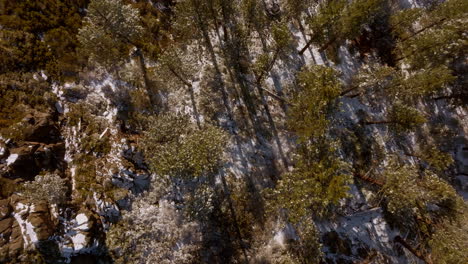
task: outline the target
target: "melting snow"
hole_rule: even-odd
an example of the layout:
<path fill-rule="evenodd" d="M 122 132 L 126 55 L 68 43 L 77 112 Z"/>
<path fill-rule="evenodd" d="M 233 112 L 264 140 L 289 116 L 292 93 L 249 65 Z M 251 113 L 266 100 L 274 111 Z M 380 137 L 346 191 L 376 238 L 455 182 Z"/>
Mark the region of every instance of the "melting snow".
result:
<path fill-rule="evenodd" d="M 18 203 L 15 208 L 17 212 L 14 213 L 13 216 L 18 223 L 21 230 L 22 235 L 24 243 L 24 247 L 26 248 L 30 245 L 36 243 L 38 240 L 36 232 L 34 231 L 34 227 L 29 221 L 25 220 L 23 220 L 22 216 L 29 212 L 30 207 L 21 203 Z"/>
<path fill-rule="evenodd" d="M 90 229 L 88 227 L 87 221 L 88 223 L 88 218 L 85 214 L 81 213 L 77 215 L 76 219 L 78 227 L 76 228 L 79 230 L 86 230 Z"/>
<path fill-rule="evenodd" d="M 17 154 L 10 154 L 10 155 L 7 160 L 6 163 L 7 161 L 7 165 L 10 165 L 14 163 L 17 159 L 19 155 Z"/>
<path fill-rule="evenodd" d="M 73 246 L 75 251 L 78 251 L 82 249 L 86 246 L 86 237 L 84 234 L 78 233 L 77 234 L 71 237 L 72 243 L 73 241 Z"/>

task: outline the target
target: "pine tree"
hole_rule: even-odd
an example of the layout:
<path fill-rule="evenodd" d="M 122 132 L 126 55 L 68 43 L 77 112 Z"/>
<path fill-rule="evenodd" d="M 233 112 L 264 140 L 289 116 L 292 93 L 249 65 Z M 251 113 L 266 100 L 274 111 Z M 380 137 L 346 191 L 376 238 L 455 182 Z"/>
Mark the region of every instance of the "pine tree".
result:
<path fill-rule="evenodd" d="M 381 193 L 386 202 L 386 209 L 393 224 L 397 225 L 402 232 L 407 232 L 407 237 L 404 241 L 400 236 L 395 239 L 407 248 L 418 257 L 427 263 L 433 263 L 430 252 L 432 246 L 437 255 L 435 258 L 444 259 L 440 252 L 444 245 L 450 249 L 449 253 L 453 256 L 457 246 L 451 246 L 451 243 L 445 240 L 440 232 L 454 228 L 458 228 L 460 219 L 466 218 L 466 206 L 451 185 L 442 180 L 437 176 L 429 171 L 421 172 L 409 165 L 400 165 L 393 160 L 384 172 L 385 183 L 382 189 Z M 417 248 L 412 245 L 415 241 L 420 243 Z M 445 242 L 433 240 L 438 238 L 444 239 Z M 444 244 L 437 244 L 441 242 Z M 449 255 L 446 256 L 450 259 Z"/>
<path fill-rule="evenodd" d="M 139 59 L 140 66 L 148 95 L 154 108 L 162 106 L 162 98 L 158 91 L 153 91 L 152 84 L 148 76 L 145 59 L 142 48 L 141 39 L 145 29 L 141 26 L 141 17 L 138 10 L 128 5 L 123 4 L 121 0 L 93 0 L 89 5 L 87 15 L 85 19 L 84 25 L 79 31 L 78 38 L 85 51 L 90 53 L 92 59 L 101 64 L 109 66 L 128 58 L 131 49 L 135 49 L 134 53 Z"/>
<path fill-rule="evenodd" d="M 146 133 L 141 145 L 151 169 L 159 175 L 180 178 L 191 178 L 203 176 L 210 176 L 218 170 L 224 148 L 226 137 L 225 133 L 219 128 L 210 125 L 206 125 L 199 129 L 195 128 L 191 123 L 189 117 L 184 115 L 172 115 L 166 114 L 152 120 L 149 130 Z"/>
<path fill-rule="evenodd" d="M 366 25 L 370 24 L 377 15 L 381 12 L 382 6 L 382 0 L 357 0 L 349 2 L 342 0 L 332 0 L 328 1 L 324 1 L 319 5 L 317 13 L 308 22 L 309 29 L 312 33 L 312 37 L 305 47 L 300 50 L 298 54 L 303 54 L 307 50 L 310 45 L 315 44 L 319 45 L 322 51 L 326 49 L 333 43 L 341 43 L 347 39 L 353 39 L 359 36 Z"/>
<path fill-rule="evenodd" d="M 322 66 L 312 66 L 304 69 L 299 73 L 297 78 L 300 90 L 294 97 L 292 101 L 292 106 L 289 113 L 289 126 L 299 137 L 299 141 L 307 141 L 314 138 L 318 138 L 324 135 L 328 126 L 328 115 L 334 107 L 334 103 L 341 93 L 342 85 L 338 78 L 338 74 L 333 68 Z"/>
<path fill-rule="evenodd" d="M 413 68 L 420 69 L 429 66 L 435 66 L 446 63 L 458 58 L 466 49 L 466 45 L 463 41 L 463 21 L 466 17 L 468 10 L 468 4 L 462 0 L 450 0 L 436 6 L 431 10 L 423 10 L 417 9 L 413 11 L 402 11 L 394 15 L 392 22 L 394 28 L 393 33 L 398 37 L 398 50 L 399 56 L 398 60 L 403 60 Z"/>
<path fill-rule="evenodd" d="M 387 114 L 387 119 L 378 121 L 365 121 L 365 125 L 382 124 L 388 124 L 394 131 L 399 132 L 407 132 L 413 130 L 427 121 L 425 117 L 416 109 L 400 103 L 395 103 Z"/>
<path fill-rule="evenodd" d="M 61 204 L 65 202 L 66 198 L 66 193 L 68 190 L 67 184 L 67 179 L 62 179 L 59 175 L 55 174 L 46 174 L 44 175 L 37 175 L 34 181 L 24 183 L 21 188 L 21 194 L 23 195 L 32 201 L 36 201 L 45 200 L 51 204 Z"/>
<path fill-rule="evenodd" d="M 341 91 L 341 85 L 336 72 L 331 68 L 323 66 L 312 66 L 304 69 L 299 73 L 298 78 L 300 90 L 296 95 L 289 113 L 288 121 L 290 129 L 297 137 L 298 143 L 293 171 L 282 175 L 275 188 L 270 193 L 273 207 L 287 209 L 290 220 L 296 223 L 301 222 L 304 217 L 314 216 L 319 217 L 324 215 L 332 205 L 336 205 L 340 199 L 346 197 L 348 189 L 347 185 L 349 181 L 348 166 L 338 158 L 334 144 L 327 136 L 330 116 L 335 108 L 335 102 Z"/>
<path fill-rule="evenodd" d="M 273 208 L 283 208 L 287 210 L 288 219 L 294 223 L 299 223 L 306 218 L 311 216 L 316 217 L 323 217 L 333 205 L 337 205 L 340 200 L 347 197 L 348 185 L 350 178 L 347 169 L 347 165 L 337 157 L 334 149 L 329 146 L 308 146 L 300 146 L 297 154 L 293 171 L 282 175 L 275 188 L 267 193 Z M 323 140 L 320 144 L 327 145 Z"/>

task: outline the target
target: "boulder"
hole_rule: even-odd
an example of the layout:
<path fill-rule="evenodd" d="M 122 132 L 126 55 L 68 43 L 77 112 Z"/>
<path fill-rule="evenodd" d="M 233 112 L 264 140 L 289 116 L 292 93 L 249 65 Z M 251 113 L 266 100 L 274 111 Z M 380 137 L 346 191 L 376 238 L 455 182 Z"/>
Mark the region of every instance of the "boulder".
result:
<path fill-rule="evenodd" d="M 13 218 L 9 217 L 11 218 L 6 218 L 2 220 L 0 220 L 0 236 L 3 238 L 9 237 L 11 234 L 13 222 Z M 1 240 L 0 242 L 1 244 Z"/>
<path fill-rule="evenodd" d="M 13 221 L 12 230 L 12 231 L 8 245 L 8 250 L 10 258 L 11 257 L 15 256 L 21 253 L 23 249 L 23 240 L 22 236 L 21 229 L 17 221 Z"/>
<path fill-rule="evenodd" d="M 9 153 L 9 151 L 5 143 L 4 142 L 0 142 L 0 159 L 3 159 L 8 157 Z"/>
<path fill-rule="evenodd" d="M 1 220 L 7 217 L 11 212 L 11 205 L 10 207 L 8 199 L 3 199 L 5 200 L 0 200 L 0 220 Z"/>
<path fill-rule="evenodd" d="M 3 176 L 12 179 L 21 178 L 27 180 L 33 180 L 36 175 L 42 170 L 54 170 L 62 167 L 63 159 L 65 152 L 65 147 L 64 143 L 47 144 L 36 142 L 21 142 L 17 147 L 10 149 L 10 153 L 6 163 L 7 168 Z"/>
<path fill-rule="evenodd" d="M 50 113 L 45 113 L 34 111 L 23 118 L 22 122 L 28 124 L 24 127 L 22 132 L 24 140 L 29 141 L 33 141 L 45 143 L 57 143 L 60 139 L 60 133 L 58 125 L 56 123 L 54 116 Z"/>
<path fill-rule="evenodd" d="M 46 203 L 40 203 L 34 205 L 31 210 L 27 218 L 27 222 L 28 220 L 34 228 L 34 232 L 35 232 L 39 241 L 46 240 L 53 235 L 54 231 L 54 227 L 49 210 Z"/>

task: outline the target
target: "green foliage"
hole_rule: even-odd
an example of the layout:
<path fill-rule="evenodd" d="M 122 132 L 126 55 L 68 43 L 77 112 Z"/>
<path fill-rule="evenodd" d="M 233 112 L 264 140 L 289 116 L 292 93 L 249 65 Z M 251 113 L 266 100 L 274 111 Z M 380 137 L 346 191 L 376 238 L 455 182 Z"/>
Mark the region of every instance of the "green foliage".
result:
<path fill-rule="evenodd" d="M 344 12 L 340 18 L 340 34 L 342 38 L 351 39 L 358 37 L 364 28 L 364 26 L 369 25 L 379 14 L 383 6 L 384 0 L 354 0 L 346 7 Z"/>
<path fill-rule="evenodd" d="M 93 153 L 106 154 L 110 152 L 111 148 L 111 144 L 109 139 L 106 135 L 101 138 L 97 133 L 83 137 L 80 142 L 82 150 L 88 153 Z"/>
<path fill-rule="evenodd" d="M 435 232 L 429 242 L 429 245 L 431 249 L 431 256 L 434 262 L 434 263 L 449 264 L 457 264 L 468 259 L 468 224 L 468 211 L 465 206 L 463 209 L 463 214 L 455 221 L 445 220 Z"/>
<path fill-rule="evenodd" d="M 333 68 L 322 66 L 313 66 L 306 68 L 300 72 L 297 78 L 301 90 L 294 96 L 289 114 L 289 126 L 298 136 L 300 141 L 304 141 L 322 136 L 326 132 L 329 122 L 327 118 L 333 107 L 336 99 L 340 94 L 342 89 L 342 85 L 338 78 L 338 74 Z"/>
<path fill-rule="evenodd" d="M 320 4 L 318 8 L 317 14 L 307 21 L 309 28 L 313 33 L 313 41 L 315 44 L 324 45 L 328 42 L 335 40 L 339 37 L 340 29 L 340 21 L 342 13 L 345 8 L 347 1 L 343 0 L 333 0 L 329 1 L 325 1 Z"/>
<path fill-rule="evenodd" d="M 408 28 L 412 28 L 411 27 L 423 13 L 423 9 L 419 8 L 407 8 L 409 9 L 404 9 L 394 13 L 390 17 L 389 22 L 392 29 L 392 33 L 397 37 L 405 38 L 409 37 L 411 32 L 408 32 Z"/>
<path fill-rule="evenodd" d="M 393 162 L 384 173 L 386 180 L 382 189 L 382 193 L 387 201 L 387 210 L 400 228 L 407 230 L 424 237 L 428 237 L 437 223 L 445 219 L 456 217 L 463 202 L 451 185 L 442 180 L 437 176 L 428 171 L 425 174 L 421 175 L 416 168 L 408 165 L 399 166 Z"/>
<path fill-rule="evenodd" d="M 123 4 L 121 0 L 94 0 L 89 3 L 87 16 L 85 18 L 83 27 L 79 30 L 78 39 L 86 52 L 90 54 L 92 59 L 101 64 L 109 66 L 119 62 L 123 58 L 128 57 L 129 50 L 130 46 L 134 46 L 142 35 L 143 29 L 141 25 L 141 19 L 138 10 L 128 5 Z"/>
<path fill-rule="evenodd" d="M 396 103 L 388 113 L 388 117 L 391 127 L 397 132 L 405 132 L 413 130 L 427 121 L 425 117 L 415 108 L 398 103 Z"/>
<path fill-rule="evenodd" d="M 11 133 L 13 128 L 10 126 L 14 125 L 21 127 L 28 124 L 18 123 L 29 113 L 34 112 L 34 109 L 43 112 L 48 112 L 54 104 L 56 100 L 55 96 L 49 91 L 50 87 L 49 83 L 44 80 L 36 74 L 28 73 L 14 73 L 13 72 L 0 75 L 0 132 L 6 136 L 21 139 L 21 131 L 16 131 L 19 133 Z"/>
<path fill-rule="evenodd" d="M 434 68 L 431 68 L 411 73 L 412 74 L 402 80 L 401 79 L 396 82 L 393 88 L 395 95 L 401 95 L 401 97 L 411 97 L 416 98 L 420 96 L 429 95 L 435 94 L 445 88 L 457 78 L 453 75 L 451 70 L 447 67 L 442 65 Z"/>
<path fill-rule="evenodd" d="M 281 51 L 285 49 L 292 44 L 292 37 L 289 29 L 287 23 L 281 22 L 283 23 L 273 23 L 272 25 L 271 32 L 275 45 L 275 50 L 277 50 Z"/>
<path fill-rule="evenodd" d="M 333 148 L 329 146 L 323 147 L 327 142 L 321 142 L 320 147 L 310 146 L 302 146 L 297 157 L 296 164 L 293 171 L 285 174 L 281 178 L 274 189 L 267 192 L 272 208 L 283 208 L 287 209 L 289 220 L 296 223 L 309 216 L 322 217 L 329 210 L 332 205 L 337 205 L 339 201 L 347 196 L 348 189 L 347 185 L 350 181 L 350 177 L 347 171 L 348 165 L 335 156 Z"/>
<path fill-rule="evenodd" d="M 67 183 L 67 179 L 62 179 L 59 175 L 55 174 L 47 174 L 43 175 L 37 175 L 34 181 L 24 183 L 21 188 L 21 194 L 33 201 L 45 200 L 51 204 L 63 204 L 66 200 L 66 194 L 68 190 Z"/>
<path fill-rule="evenodd" d="M 251 33 L 252 29 L 256 30 L 258 33 L 263 35 L 265 29 L 266 29 L 268 22 L 268 18 L 264 11 L 265 9 L 261 1 L 255 0 L 242 0 L 240 4 L 240 12 L 242 15 L 246 25 Z"/>
<path fill-rule="evenodd" d="M 320 4 L 316 15 L 311 18 L 308 22 L 309 27 L 313 34 L 312 42 L 325 48 L 334 42 L 341 42 L 347 39 L 353 39 L 359 36 L 365 25 L 369 25 L 379 13 L 382 7 L 382 0 L 356 0 L 351 2 L 340 0 L 332 0 L 328 1 L 325 1 Z"/>
<path fill-rule="evenodd" d="M 263 53 L 259 55 L 256 60 L 252 67 L 252 69 L 255 75 L 258 76 L 263 76 L 267 77 L 265 75 L 269 69 L 271 64 L 272 59 L 270 53 Z"/>
<path fill-rule="evenodd" d="M 178 115 L 161 115 L 152 121 L 149 129 L 141 141 L 141 146 L 153 171 L 160 175 L 167 175 L 175 177 L 197 177 L 214 173 L 219 167 L 219 163 L 221 160 L 227 138 L 225 133 L 219 128 L 209 125 L 205 125 L 202 129 L 198 130 L 190 121 L 188 116 Z"/>
<path fill-rule="evenodd" d="M 431 168 L 437 172 L 439 172 L 448 169 L 448 167 L 454 164 L 454 161 L 452 157 L 449 153 L 443 152 L 433 146 L 428 146 L 422 149 L 421 157 L 430 167 Z"/>
<path fill-rule="evenodd" d="M 426 67 L 432 67 L 443 64 L 448 65 L 461 56 L 466 53 L 466 42 L 463 36 L 464 29 L 464 25 L 468 12 L 468 4 L 462 0 L 450 0 L 444 2 L 430 10 L 425 10 L 403 11 L 396 14 L 392 20 L 395 28 L 395 32 L 399 39 L 397 47 L 397 53 L 400 58 L 413 69 L 422 69 Z"/>
<path fill-rule="evenodd" d="M 298 226 L 297 230 L 298 236 L 301 238 L 296 241 L 291 241 L 288 246 L 289 251 L 292 253 L 292 259 L 294 259 L 296 263 L 320 263 L 323 257 L 322 246 L 319 240 L 320 234 L 315 225 L 312 218 L 307 218 L 302 224 Z"/>
<path fill-rule="evenodd" d="M 453 71 L 446 66 L 442 65 L 435 67 L 422 70 L 406 71 L 391 67 L 376 64 L 360 70 L 353 78 L 349 90 L 355 92 L 362 94 L 371 94 L 379 98 L 385 99 L 387 97 L 397 98 L 407 104 L 416 103 L 419 99 L 439 94 L 456 80 Z"/>
<path fill-rule="evenodd" d="M 313 0 L 286 0 L 281 2 L 283 4 L 283 8 L 288 16 L 289 17 L 295 19 L 300 19 L 302 15 L 307 9 L 307 8 L 311 7 L 314 2 Z"/>
<path fill-rule="evenodd" d="M 12 1 L 2 0 L 0 4 L 2 7 L 2 14 L 0 17 L 0 24 L 2 24 L 2 31 L 0 35 L 0 73 L 12 71 L 31 71 L 46 70 L 47 75 L 57 80 L 62 80 L 67 78 L 76 74 L 77 69 L 80 63 L 77 59 L 78 57 L 75 51 L 77 45 L 76 34 L 81 24 L 81 16 L 80 9 L 86 7 L 88 0 L 82 0 L 78 1 L 60 0 L 34 1 Z"/>

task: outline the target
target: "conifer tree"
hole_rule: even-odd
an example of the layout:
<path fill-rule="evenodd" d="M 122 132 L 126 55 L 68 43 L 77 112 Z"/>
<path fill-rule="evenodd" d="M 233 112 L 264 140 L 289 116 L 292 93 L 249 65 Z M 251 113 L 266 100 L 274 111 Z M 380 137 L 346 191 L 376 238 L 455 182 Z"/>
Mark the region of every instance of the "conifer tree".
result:
<path fill-rule="evenodd" d="M 141 146 L 145 153 L 151 169 L 158 175 L 189 179 L 195 177 L 208 176 L 216 172 L 219 166 L 224 148 L 224 143 L 226 139 L 225 133 L 219 128 L 207 124 L 200 129 L 195 128 L 191 123 L 189 117 L 185 115 L 175 115 L 165 114 L 152 120 L 150 127 L 146 134 Z"/>
<path fill-rule="evenodd" d="M 316 44 L 320 46 L 320 50 L 324 50 L 334 43 L 340 43 L 347 39 L 353 39 L 359 36 L 365 25 L 370 24 L 377 15 L 381 12 L 382 4 L 382 0 L 357 0 L 349 2 L 342 0 L 331 0 L 320 3 L 316 14 L 308 22 L 309 29 L 312 33 L 312 37 L 308 43 L 299 52 L 299 54 L 303 54 L 312 44 Z"/>
<path fill-rule="evenodd" d="M 436 257 L 441 260 L 445 258 L 440 251 L 445 246 L 449 249 L 447 259 L 452 258 L 458 246 L 453 244 L 447 240 L 447 236 L 453 236 L 453 239 L 458 240 L 462 239 L 463 234 L 459 234 L 454 236 L 453 231 L 460 227 L 462 219 L 466 219 L 466 206 L 451 185 L 442 180 L 437 176 L 429 171 L 421 172 L 409 165 L 400 165 L 393 160 L 386 169 L 384 173 L 386 180 L 381 192 L 386 202 L 386 209 L 389 214 L 390 220 L 399 227 L 401 232 L 407 232 L 408 236 L 405 240 L 397 236 L 396 241 L 400 243 L 418 257 L 427 263 L 434 263 L 430 253 L 432 248 L 436 253 Z M 440 233 L 445 231 L 450 231 L 445 237 Z M 420 243 L 418 247 L 412 245 L 416 242 Z M 433 239 L 443 239 L 444 242 L 440 241 L 436 241 Z"/>
<path fill-rule="evenodd" d="M 90 53 L 92 58 L 97 62 L 106 66 L 112 65 L 128 58 L 131 50 L 135 49 L 134 54 L 138 57 L 147 92 L 153 106 L 158 108 L 162 106 L 162 100 L 159 91 L 154 91 L 152 85 L 151 81 L 148 76 L 145 59 L 142 48 L 141 39 L 144 29 L 141 25 L 141 17 L 137 9 L 125 4 L 120 0 L 92 0 L 88 8 L 88 12 L 83 26 L 79 32 L 78 38 L 85 51 Z"/>
<path fill-rule="evenodd" d="M 299 141 L 307 141 L 311 139 L 318 138 L 324 135 L 327 129 L 329 122 L 327 118 L 329 113 L 333 109 L 335 101 L 339 96 L 342 89 L 342 85 L 338 78 L 338 73 L 332 68 L 318 65 L 305 68 L 299 73 L 297 78 L 300 90 L 294 97 L 292 101 L 292 106 L 289 113 L 290 127 L 299 137 Z"/>
<path fill-rule="evenodd" d="M 299 144 L 296 151 L 294 168 L 292 172 L 284 174 L 277 184 L 275 189 L 271 191 L 272 202 L 274 206 L 287 209 L 290 220 L 297 223 L 305 217 L 313 216 L 318 217 L 323 216 L 331 206 L 336 204 L 347 195 L 349 176 L 347 172 L 347 164 L 338 158 L 334 144 L 327 136 L 328 128 L 328 117 L 333 112 L 335 100 L 339 96 L 341 89 L 341 84 L 335 71 L 331 68 L 323 66 L 312 66 L 305 69 L 299 73 L 298 80 L 301 89 L 295 97 L 289 113 L 289 127 L 297 135 Z"/>
<path fill-rule="evenodd" d="M 426 118 L 416 109 L 400 103 L 395 103 L 387 114 L 387 119 L 378 121 L 365 121 L 365 125 L 382 124 L 386 124 L 390 125 L 392 129 L 393 129 L 397 132 L 405 132 L 413 130 L 419 126 L 426 122 Z"/>

